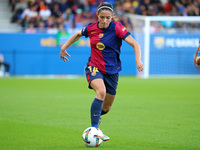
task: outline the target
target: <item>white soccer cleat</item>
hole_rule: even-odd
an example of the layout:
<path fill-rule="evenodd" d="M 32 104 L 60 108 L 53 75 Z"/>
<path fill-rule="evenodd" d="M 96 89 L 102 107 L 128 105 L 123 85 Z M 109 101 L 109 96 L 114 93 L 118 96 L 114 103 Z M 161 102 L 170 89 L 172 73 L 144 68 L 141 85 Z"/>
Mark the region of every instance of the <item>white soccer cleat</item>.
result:
<path fill-rule="evenodd" d="M 110 140 L 110 137 L 109 137 L 105 135 L 103 135 L 102 138 L 103 141 L 106 141 Z"/>
<path fill-rule="evenodd" d="M 98 123 L 98 126 L 100 126 L 101 122 L 101 116 Z"/>

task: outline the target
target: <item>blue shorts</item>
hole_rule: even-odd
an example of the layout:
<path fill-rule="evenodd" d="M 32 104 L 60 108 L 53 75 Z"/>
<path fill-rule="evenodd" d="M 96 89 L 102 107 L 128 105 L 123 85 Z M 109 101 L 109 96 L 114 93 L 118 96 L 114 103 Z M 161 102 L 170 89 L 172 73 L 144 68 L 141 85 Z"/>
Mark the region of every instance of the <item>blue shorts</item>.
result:
<path fill-rule="evenodd" d="M 91 81 L 98 78 L 101 78 L 104 82 L 106 89 L 106 93 L 113 95 L 116 95 L 116 91 L 118 83 L 118 75 L 119 77 L 118 73 L 110 75 L 104 74 L 97 68 L 92 66 L 87 66 L 85 69 L 86 73 L 86 77 L 89 84 L 89 88 L 92 89 L 92 87 L 90 85 Z"/>

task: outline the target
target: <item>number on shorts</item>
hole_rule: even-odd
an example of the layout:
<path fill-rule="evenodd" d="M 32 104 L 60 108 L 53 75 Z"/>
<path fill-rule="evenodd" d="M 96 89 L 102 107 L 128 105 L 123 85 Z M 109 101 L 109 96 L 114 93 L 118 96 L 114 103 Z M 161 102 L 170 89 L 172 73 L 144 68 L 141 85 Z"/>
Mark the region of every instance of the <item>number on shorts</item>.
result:
<path fill-rule="evenodd" d="M 94 67 L 92 69 L 92 66 L 88 66 L 88 67 L 91 73 L 92 72 L 94 73 L 99 72 L 98 68 Z"/>

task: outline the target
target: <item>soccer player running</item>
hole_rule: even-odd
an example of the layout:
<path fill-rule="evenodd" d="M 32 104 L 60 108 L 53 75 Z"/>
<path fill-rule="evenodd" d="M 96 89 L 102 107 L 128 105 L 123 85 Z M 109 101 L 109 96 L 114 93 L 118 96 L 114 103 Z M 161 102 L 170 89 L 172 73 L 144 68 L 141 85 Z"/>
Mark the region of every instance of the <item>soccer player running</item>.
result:
<path fill-rule="evenodd" d="M 91 126 L 98 128 L 101 115 L 106 114 L 110 110 L 115 98 L 118 81 L 118 73 L 121 69 L 120 53 L 120 49 L 122 44 L 122 40 L 124 40 L 130 45 L 134 48 L 135 56 L 135 60 L 138 71 L 143 71 L 143 64 L 141 60 L 141 52 L 139 44 L 134 40 L 127 29 L 118 22 L 115 22 L 113 7 L 109 2 L 103 2 L 98 6 L 97 10 L 98 22 L 88 24 L 87 26 L 73 35 L 61 48 L 60 57 L 65 63 L 68 58 L 64 55 L 71 56 L 67 53 L 66 49 L 75 42 L 82 36 L 88 37 L 90 38 L 91 54 L 88 61 L 86 69 L 86 77 L 89 84 L 89 88 L 94 89 L 96 96 L 94 100 L 91 105 Z M 106 141 L 110 139 L 108 136 L 104 135 L 103 140 Z"/>
<path fill-rule="evenodd" d="M 199 41 L 199 45 L 197 49 L 195 54 L 194 61 L 195 66 L 198 66 L 200 63 L 200 39 Z"/>

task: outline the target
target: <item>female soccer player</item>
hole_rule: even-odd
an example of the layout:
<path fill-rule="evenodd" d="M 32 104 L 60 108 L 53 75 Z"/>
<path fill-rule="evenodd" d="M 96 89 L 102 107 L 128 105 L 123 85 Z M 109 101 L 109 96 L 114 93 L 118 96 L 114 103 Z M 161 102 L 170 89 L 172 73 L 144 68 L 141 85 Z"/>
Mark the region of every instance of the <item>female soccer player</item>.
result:
<path fill-rule="evenodd" d="M 199 45 L 197 49 L 195 54 L 194 61 L 195 66 L 199 66 L 200 64 L 200 39 L 199 41 Z"/>
<path fill-rule="evenodd" d="M 92 127 L 98 127 L 99 120 L 101 115 L 106 114 L 110 109 L 113 103 L 115 98 L 118 81 L 118 73 L 121 69 L 120 52 L 120 48 L 122 44 L 122 40 L 124 40 L 130 45 L 134 48 L 135 54 L 135 60 L 138 70 L 141 71 L 143 70 L 143 64 L 141 60 L 141 53 L 139 44 L 134 40 L 127 29 L 118 22 L 114 21 L 113 7 L 110 3 L 104 2 L 98 6 L 97 11 L 98 21 L 94 23 L 91 23 L 81 30 L 73 35 L 61 48 L 60 54 L 61 58 L 65 63 L 68 58 L 64 55 L 71 56 L 67 53 L 66 49 L 72 44 L 76 41 L 82 36 L 89 37 L 90 39 L 91 51 L 91 55 L 89 58 L 86 69 L 86 76 L 89 84 L 89 88 L 93 89 L 96 93 L 96 97 L 93 102 L 91 106 L 91 123 Z M 110 139 L 108 136 L 104 135 L 103 140 L 105 141 Z"/>

